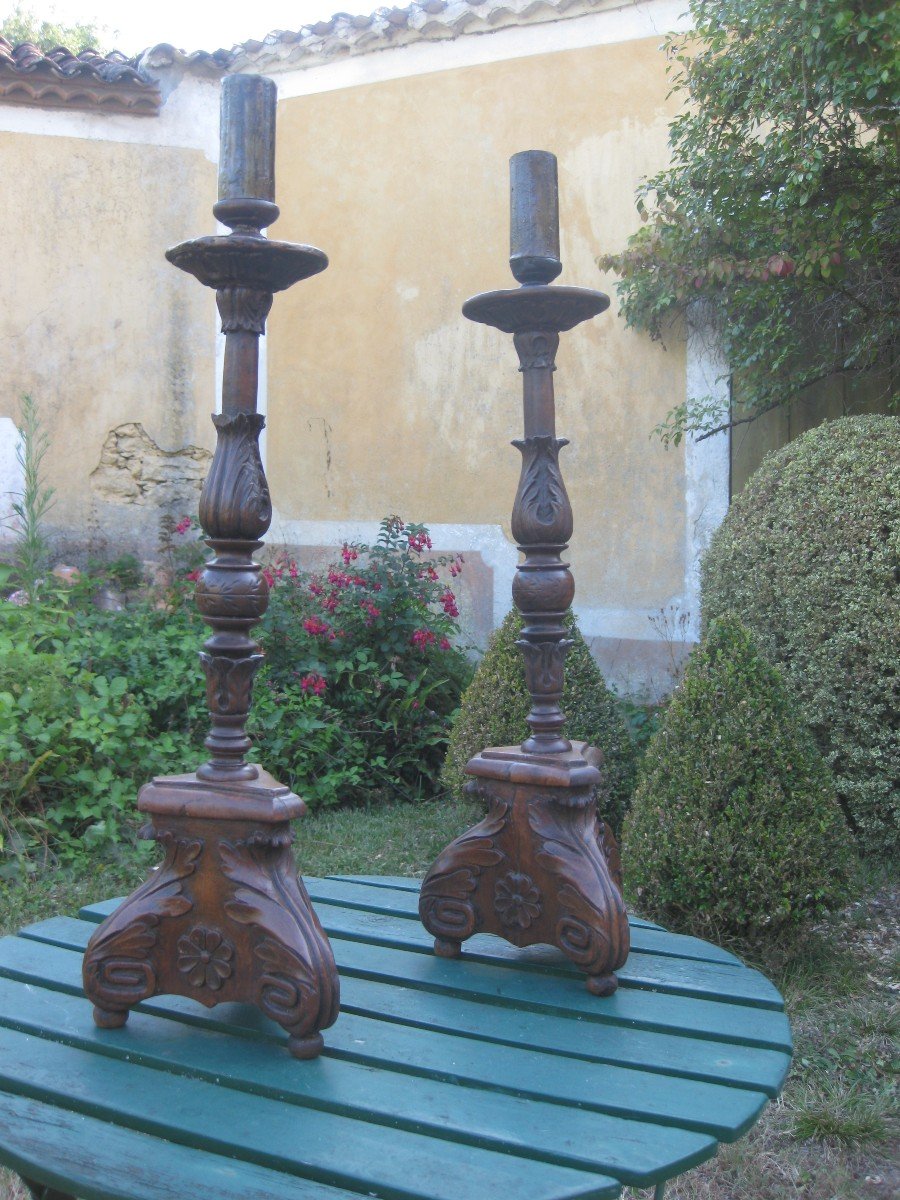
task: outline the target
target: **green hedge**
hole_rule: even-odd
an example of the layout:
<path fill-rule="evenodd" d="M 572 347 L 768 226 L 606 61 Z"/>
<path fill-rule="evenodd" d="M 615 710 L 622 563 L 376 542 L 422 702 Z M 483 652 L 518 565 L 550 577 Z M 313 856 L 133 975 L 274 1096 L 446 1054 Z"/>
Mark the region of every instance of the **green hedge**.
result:
<path fill-rule="evenodd" d="M 528 733 L 526 718 L 530 707 L 521 652 L 515 643 L 522 633 L 522 617 L 514 608 L 491 637 L 488 648 L 463 699 L 453 727 L 441 779 L 446 789 L 461 797 L 467 778 L 463 770 L 471 757 L 486 747 L 519 744 Z M 617 833 L 630 800 L 636 767 L 635 753 L 623 716 L 570 613 L 566 619 L 572 646 L 565 659 L 565 686 L 561 706 L 567 717 L 566 736 L 590 742 L 603 752 L 605 761 L 604 779 L 598 799 L 600 811 Z"/>
<path fill-rule="evenodd" d="M 702 569 L 702 611 L 706 622 L 732 612 L 749 627 L 768 659 L 781 668 L 835 780 L 841 804 L 862 849 L 874 854 L 900 849 L 900 423 L 893 416 L 868 416 L 827 422 L 768 457 L 734 501 L 705 558 Z"/>
<path fill-rule="evenodd" d="M 676 927 L 704 935 L 759 935 L 819 914 L 845 898 L 851 860 L 850 839 L 828 771 L 800 717 L 779 673 L 760 656 L 747 630 L 732 618 L 714 622 L 693 656 L 644 759 L 622 842 L 625 881 L 641 912 Z"/>

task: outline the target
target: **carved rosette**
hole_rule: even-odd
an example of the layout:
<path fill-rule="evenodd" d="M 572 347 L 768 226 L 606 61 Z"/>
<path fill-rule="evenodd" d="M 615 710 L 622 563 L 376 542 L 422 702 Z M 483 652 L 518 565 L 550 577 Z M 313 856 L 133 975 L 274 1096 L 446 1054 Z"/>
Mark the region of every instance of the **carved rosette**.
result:
<path fill-rule="evenodd" d="M 543 912 L 543 903 L 541 893 L 531 877 L 523 872 L 511 872 L 496 880 L 493 900 L 495 909 L 504 925 L 527 930 Z"/>
<path fill-rule="evenodd" d="M 218 929 L 197 925 L 177 940 L 177 969 L 182 973 L 193 988 L 208 988 L 212 991 L 218 991 L 226 980 L 232 976 L 234 969 L 235 947 Z"/>

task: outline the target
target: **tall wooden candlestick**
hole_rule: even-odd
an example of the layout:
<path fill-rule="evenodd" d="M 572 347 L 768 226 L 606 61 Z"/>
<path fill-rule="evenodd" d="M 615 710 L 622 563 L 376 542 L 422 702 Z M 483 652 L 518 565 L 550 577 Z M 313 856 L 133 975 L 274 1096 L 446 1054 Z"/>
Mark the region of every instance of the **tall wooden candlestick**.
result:
<path fill-rule="evenodd" d="M 459 955 L 463 940 L 480 931 L 498 934 L 515 945 L 555 944 L 586 973 L 588 989 L 605 996 L 617 988 L 615 973 L 629 953 L 629 931 L 622 898 L 618 852 L 610 830 L 597 813 L 595 795 L 601 778 L 602 755 L 595 747 L 566 739 L 561 705 L 565 656 L 569 646 L 564 621 L 574 595 L 574 578 L 562 557 L 573 529 L 573 515 L 557 459 L 566 439 L 556 439 L 553 377 L 559 334 L 605 310 L 609 299 L 599 291 L 549 285 L 560 272 L 556 159 L 545 152 L 529 151 L 511 159 L 511 269 L 523 287 L 477 295 L 463 305 L 464 316 L 512 334 L 523 377 L 524 438 L 513 443 L 522 452 L 522 469 L 512 515 L 512 532 L 525 559 L 517 568 L 512 595 L 524 619 L 521 641 L 526 685 L 531 698 L 527 735 L 520 746 L 485 749 L 467 764 L 468 791 L 490 805 L 487 818 L 448 845 L 432 866 L 422 885 L 419 912 L 424 925 L 435 937 L 435 952 L 448 957 Z"/>
<path fill-rule="evenodd" d="M 275 293 L 326 268 L 328 259 L 319 249 L 269 240 L 260 231 L 279 217 L 274 195 L 275 84 L 261 77 L 234 75 L 223 84 L 220 191 L 214 214 L 233 231 L 229 235 L 198 238 L 166 251 L 168 260 L 214 289 L 226 339 L 222 413 L 213 416 L 218 446 L 200 499 L 200 520 L 214 554 L 197 581 L 196 604 L 212 632 L 199 656 L 206 676 L 211 728 L 205 743 L 211 757 L 192 774 L 156 779 L 141 790 L 137 807 L 151 818 L 144 833 L 165 847 L 165 862 L 93 935 L 84 958 L 84 986 L 99 1026 L 122 1026 L 132 1006 L 158 993 L 177 993 L 211 1006 L 224 1000 L 254 1003 L 289 1032 L 289 1051 L 301 1059 L 316 1056 L 324 1045 L 320 1030 L 332 1024 L 338 1014 L 339 984 L 331 949 L 293 862 L 290 820 L 306 811 L 302 800 L 245 757 L 252 743 L 246 733 L 254 677 L 264 657 L 250 633 L 267 608 L 268 587 L 254 556 L 271 521 L 271 503 L 257 442 L 265 420 L 256 411 L 259 339 Z"/>

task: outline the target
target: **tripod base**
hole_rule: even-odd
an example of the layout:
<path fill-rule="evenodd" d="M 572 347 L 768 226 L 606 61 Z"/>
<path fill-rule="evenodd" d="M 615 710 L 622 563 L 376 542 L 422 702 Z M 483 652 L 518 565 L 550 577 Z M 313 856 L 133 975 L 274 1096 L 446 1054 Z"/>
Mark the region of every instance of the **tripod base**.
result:
<path fill-rule="evenodd" d="M 419 910 L 424 927 L 435 936 L 435 953 L 447 957 L 458 956 L 462 942 L 478 932 L 493 933 L 520 947 L 541 943 L 558 946 L 587 976 L 588 991 L 601 996 L 612 994 L 619 984 L 614 973 L 624 963 L 630 947 L 628 923 L 621 895 L 621 873 L 617 847 L 609 827 L 598 817 L 594 798 L 600 752 L 578 741 L 565 754 L 530 755 L 515 747 L 485 750 L 470 761 L 465 771 L 474 777 L 467 789 L 490 803 L 487 817 L 451 843 L 438 857 L 422 883 Z"/>
<path fill-rule="evenodd" d="M 302 801 L 261 770 L 257 780 L 233 785 L 206 782 L 192 775 L 156 779 L 141 790 L 137 807 L 151 816 L 144 833 L 165 847 L 165 860 L 131 896 L 99 926 L 88 944 L 83 963 L 84 992 L 93 1003 L 95 1024 L 107 1028 L 124 1026 L 131 1008 L 154 995 L 177 994 L 197 1000 L 208 1007 L 225 1002 L 251 1003 L 289 1032 L 288 1051 L 297 1058 L 314 1058 L 324 1046 L 320 1030 L 334 1024 L 339 1008 L 339 983 L 331 948 L 294 865 L 290 820 L 305 811 Z"/>

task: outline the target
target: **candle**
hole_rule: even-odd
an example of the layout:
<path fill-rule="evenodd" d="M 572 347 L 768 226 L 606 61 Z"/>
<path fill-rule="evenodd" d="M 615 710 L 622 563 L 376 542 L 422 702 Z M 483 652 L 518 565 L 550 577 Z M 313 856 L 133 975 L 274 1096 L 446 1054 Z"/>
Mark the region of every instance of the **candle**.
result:
<path fill-rule="evenodd" d="M 548 283 L 560 273 L 557 159 L 551 152 L 533 150 L 514 154 L 510 160 L 510 267 L 516 279 L 523 283 Z"/>
<path fill-rule="evenodd" d="M 278 89 L 272 80 L 259 75 L 237 74 L 225 79 L 222 89 L 219 176 L 219 200 L 228 200 L 252 197 L 274 202 L 275 114 Z"/>

